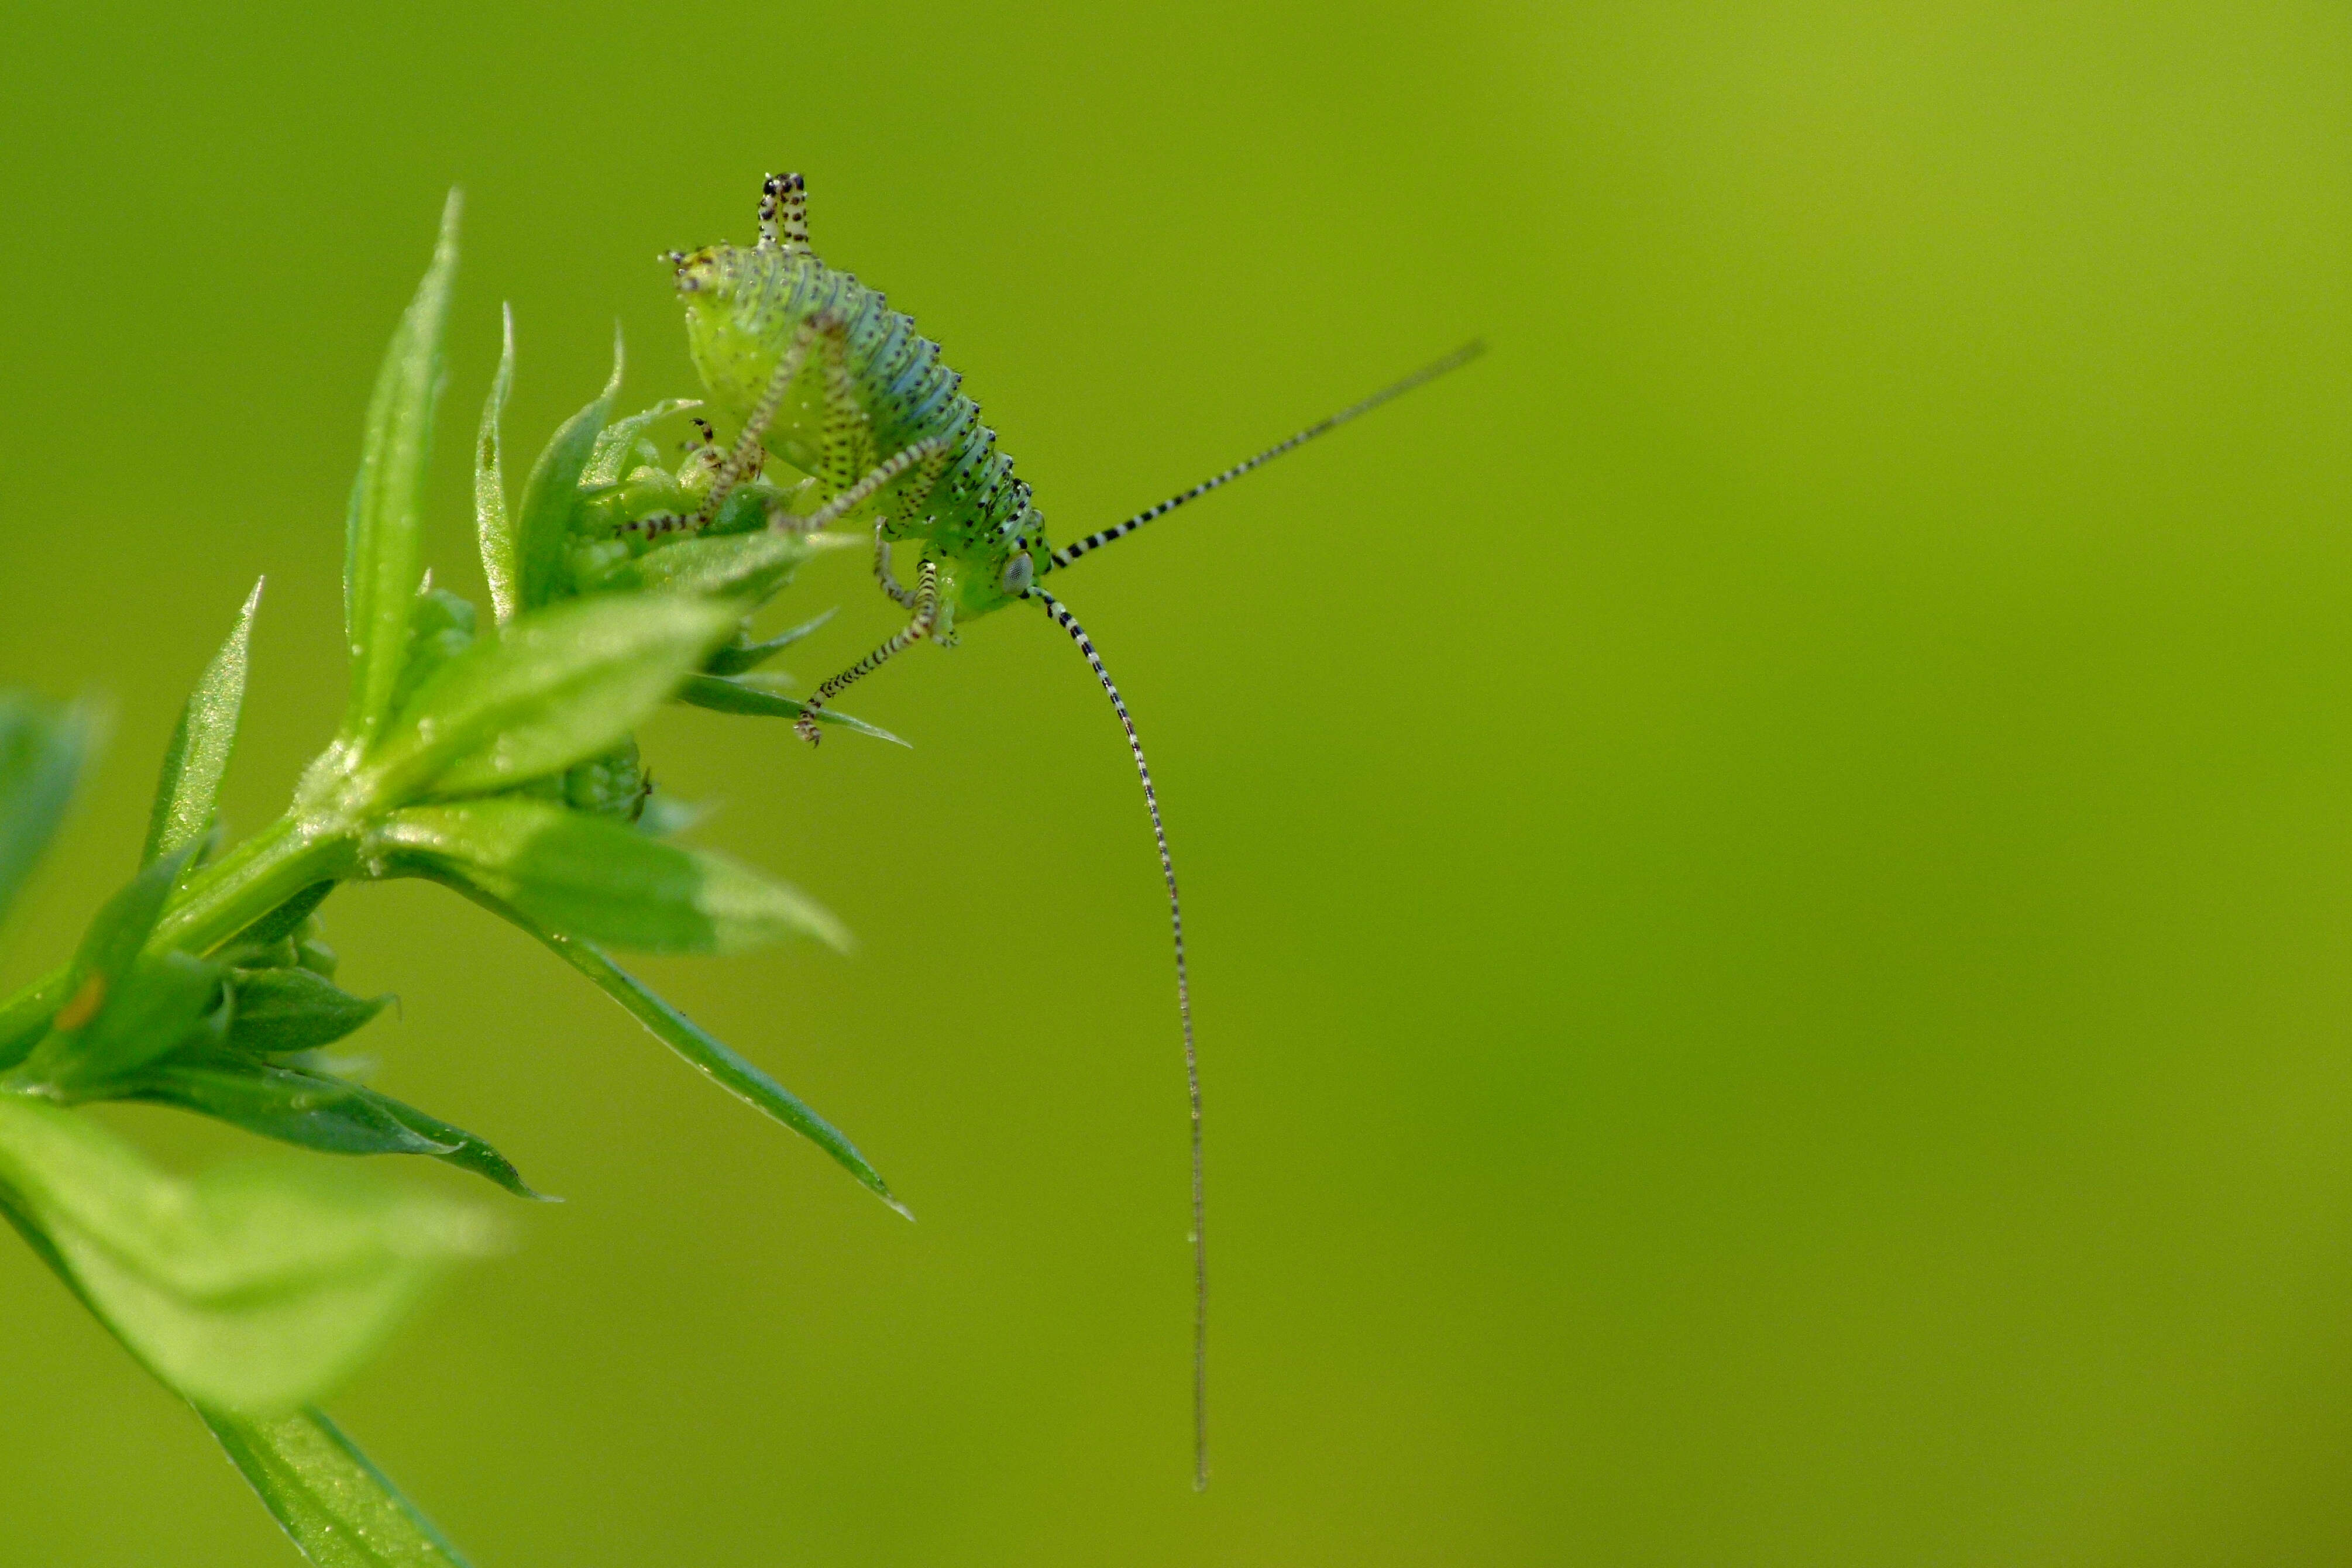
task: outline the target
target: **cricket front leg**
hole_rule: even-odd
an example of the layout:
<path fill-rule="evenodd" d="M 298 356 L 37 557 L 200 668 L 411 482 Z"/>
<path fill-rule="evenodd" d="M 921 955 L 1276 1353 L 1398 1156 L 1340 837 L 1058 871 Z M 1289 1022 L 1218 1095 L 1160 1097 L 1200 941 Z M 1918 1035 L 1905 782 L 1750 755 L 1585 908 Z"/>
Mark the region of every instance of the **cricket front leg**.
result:
<path fill-rule="evenodd" d="M 795 732 L 812 746 L 821 742 L 817 716 L 825 704 L 838 693 L 908 647 L 930 637 L 940 618 L 937 562 L 924 561 L 914 595 L 915 609 L 908 625 L 853 666 L 823 682 L 808 700 L 795 724 Z"/>

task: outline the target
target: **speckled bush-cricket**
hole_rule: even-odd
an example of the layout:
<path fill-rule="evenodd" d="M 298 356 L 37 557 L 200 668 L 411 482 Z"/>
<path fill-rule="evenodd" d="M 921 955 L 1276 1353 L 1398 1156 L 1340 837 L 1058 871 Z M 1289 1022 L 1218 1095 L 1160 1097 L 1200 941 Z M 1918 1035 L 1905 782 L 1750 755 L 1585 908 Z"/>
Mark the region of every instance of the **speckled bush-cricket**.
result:
<path fill-rule="evenodd" d="M 678 474 L 642 468 L 611 502 L 623 531 L 852 530 L 873 537 L 873 568 L 883 590 L 910 614 L 902 630 L 815 689 L 796 726 L 804 741 L 819 741 L 814 717 L 840 691 L 919 641 L 952 644 L 961 624 L 1017 601 L 1034 601 L 1074 639 L 1115 708 L 1140 776 L 1170 902 L 1191 1117 L 1192 1245 L 1195 1279 L 1193 1379 L 1196 1485 L 1206 1485 L 1206 1278 L 1201 1094 L 1177 885 L 1156 795 L 1133 720 L 1086 631 L 1043 581 L 1106 544 L 1476 356 L 1475 342 L 1220 473 L 1118 523 L 1053 550 L 1041 512 L 938 348 L 877 292 L 822 261 L 810 246 L 803 179 L 794 174 L 765 179 L 755 247 L 716 246 L 668 255 L 685 306 L 691 354 L 717 411 L 740 423 L 740 435 L 723 453 L 710 436 Z M 911 588 L 893 575 L 892 545 L 919 542 L 921 559 Z M 765 471 L 778 458 L 791 475 Z"/>

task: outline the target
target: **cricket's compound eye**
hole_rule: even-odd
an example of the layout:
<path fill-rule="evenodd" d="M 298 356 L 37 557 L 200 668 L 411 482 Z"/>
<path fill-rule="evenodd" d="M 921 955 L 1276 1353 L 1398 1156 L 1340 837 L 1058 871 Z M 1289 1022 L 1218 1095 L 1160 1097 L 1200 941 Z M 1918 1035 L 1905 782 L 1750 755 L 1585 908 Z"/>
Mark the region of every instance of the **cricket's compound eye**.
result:
<path fill-rule="evenodd" d="M 1007 595 L 1017 597 L 1025 593 L 1034 582 L 1034 563 L 1029 553 L 1024 551 L 1014 557 L 1008 563 L 1002 575 L 1001 586 Z"/>
<path fill-rule="evenodd" d="M 718 276 L 717 261 L 712 250 L 706 249 L 693 253 L 673 251 L 658 258 L 673 265 L 677 289 L 683 293 L 701 292 L 715 286 Z"/>

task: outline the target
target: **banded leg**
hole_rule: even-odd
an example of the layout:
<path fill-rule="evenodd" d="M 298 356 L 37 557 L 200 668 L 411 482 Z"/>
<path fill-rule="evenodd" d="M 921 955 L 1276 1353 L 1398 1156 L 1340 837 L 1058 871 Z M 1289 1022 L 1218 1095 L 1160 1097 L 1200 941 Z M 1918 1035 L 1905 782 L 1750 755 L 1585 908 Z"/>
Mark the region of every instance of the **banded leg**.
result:
<path fill-rule="evenodd" d="M 875 537 L 874 572 L 883 591 L 901 606 L 911 610 L 914 606 L 915 594 L 897 582 L 891 569 L 890 542 L 886 536 L 887 519 L 877 521 Z"/>
<path fill-rule="evenodd" d="M 619 525 L 616 531 L 620 534 L 640 533 L 651 538 L 656 538 L 669 533 L 697 529 L 703 525 L 700 520 L 671 512 L 661 512 L 626 521 Z"/>
<path fill-rule="evenodd" d="M 859 396 L 857 384 L 848 366 L 847 324 L 834 317 L 817 322 L 822 337 L 820 351 L 826 417 L 820 439 L 818 480 L 837 496 L 852 489 L 878 462 L 870 418 Z"/>
<path fill-rule="evenodd" d="M 821 738 L 815 715 L 833 697 L 908 647 L 929 637 L 939 616 L 938 563 L 927 560 L 922 565 L 914 596 L 915 607 L 909 625 L 853 666 L 824 681 L 810 698 L 795 725 L 795 732 L 810 744 L 817 744 Z"/>
<path fill-rule="evenodd" d="M 872 499 L 876 494 L 913 468 L 923 470 L 920 489 L 926 495 L 942 466 L 950 443 L 944 437 L 934 437 L 915 442 L 873 468 L 798 525 L 806 531 L 816 531 L 832 525 Z"/>
<path fill-rule="evenodd" d="M 820 531 L 866 503 L 883 489 L 919 467 L 923 476 L 919 490 L 926 495 L 944 468 L 949 444 L 937 438 L 917 442 L 883 460 L 875 459 L 871 424 L 848 366 L 847 325 L 835 316 L 811 318 L 803 327 L 819 361 L 825 417 L 812 481 L 831 499 L 814 513 L 803 515 L 770 514 L 770 527 L 806 532 Z"/>
<path fill-rule="evenodd" d="M 793 381 L 797 377 L 816 341 L 818 330 L 814 322 L 803 322 L 794 334 L 741 430 L 735 447 L 716 468 L 708 492 L 691 524 L 698 532 L 714 521 L 732 490 L 742 479 L 757 472 L 764 458 L 762 439 Z"/>

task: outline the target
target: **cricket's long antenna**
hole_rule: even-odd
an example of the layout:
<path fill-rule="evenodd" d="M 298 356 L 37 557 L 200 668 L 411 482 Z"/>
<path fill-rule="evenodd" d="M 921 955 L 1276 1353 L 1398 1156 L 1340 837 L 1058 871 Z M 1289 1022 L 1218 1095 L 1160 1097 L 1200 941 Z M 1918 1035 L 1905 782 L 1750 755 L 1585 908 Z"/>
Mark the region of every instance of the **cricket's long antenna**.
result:
<path fill-rule="evenodd" d="M 1195 1280 L 1193 1382 L 1196 1489 L 1204 1489 L 1208 1482 L 1206 1335 L 1208 1292 L 1205 1247 L 1202 1094 L 1192 1019 L 1182 926 L 1177 883 L 1152 782 L 1136 728 L 1118 689 L 1087 633 L 1062 604 L 1040 587 L 1031 586 L 1023 595 L 1036 600 L 1076 642 L 1108 696 L 1127 735 L 1147 802 L 1170 901 L 1191 1121 L 1192 1193 L 1192 1237 Z"/>
<path fill-rule="evenodd" d="M 1053 553 L 1050 561 L 1055 568 L 1066 567 L 1084 555 L 1134 531 L 1189 501 L 1209 493 L 1276 458 L 1477 357 L 1486 350 L 1482 341 L 1474 341 L 1367 398 L 1307 427 L 1293 436 L 1224 471 L 1112 527 L 1076 541 Z"/>

